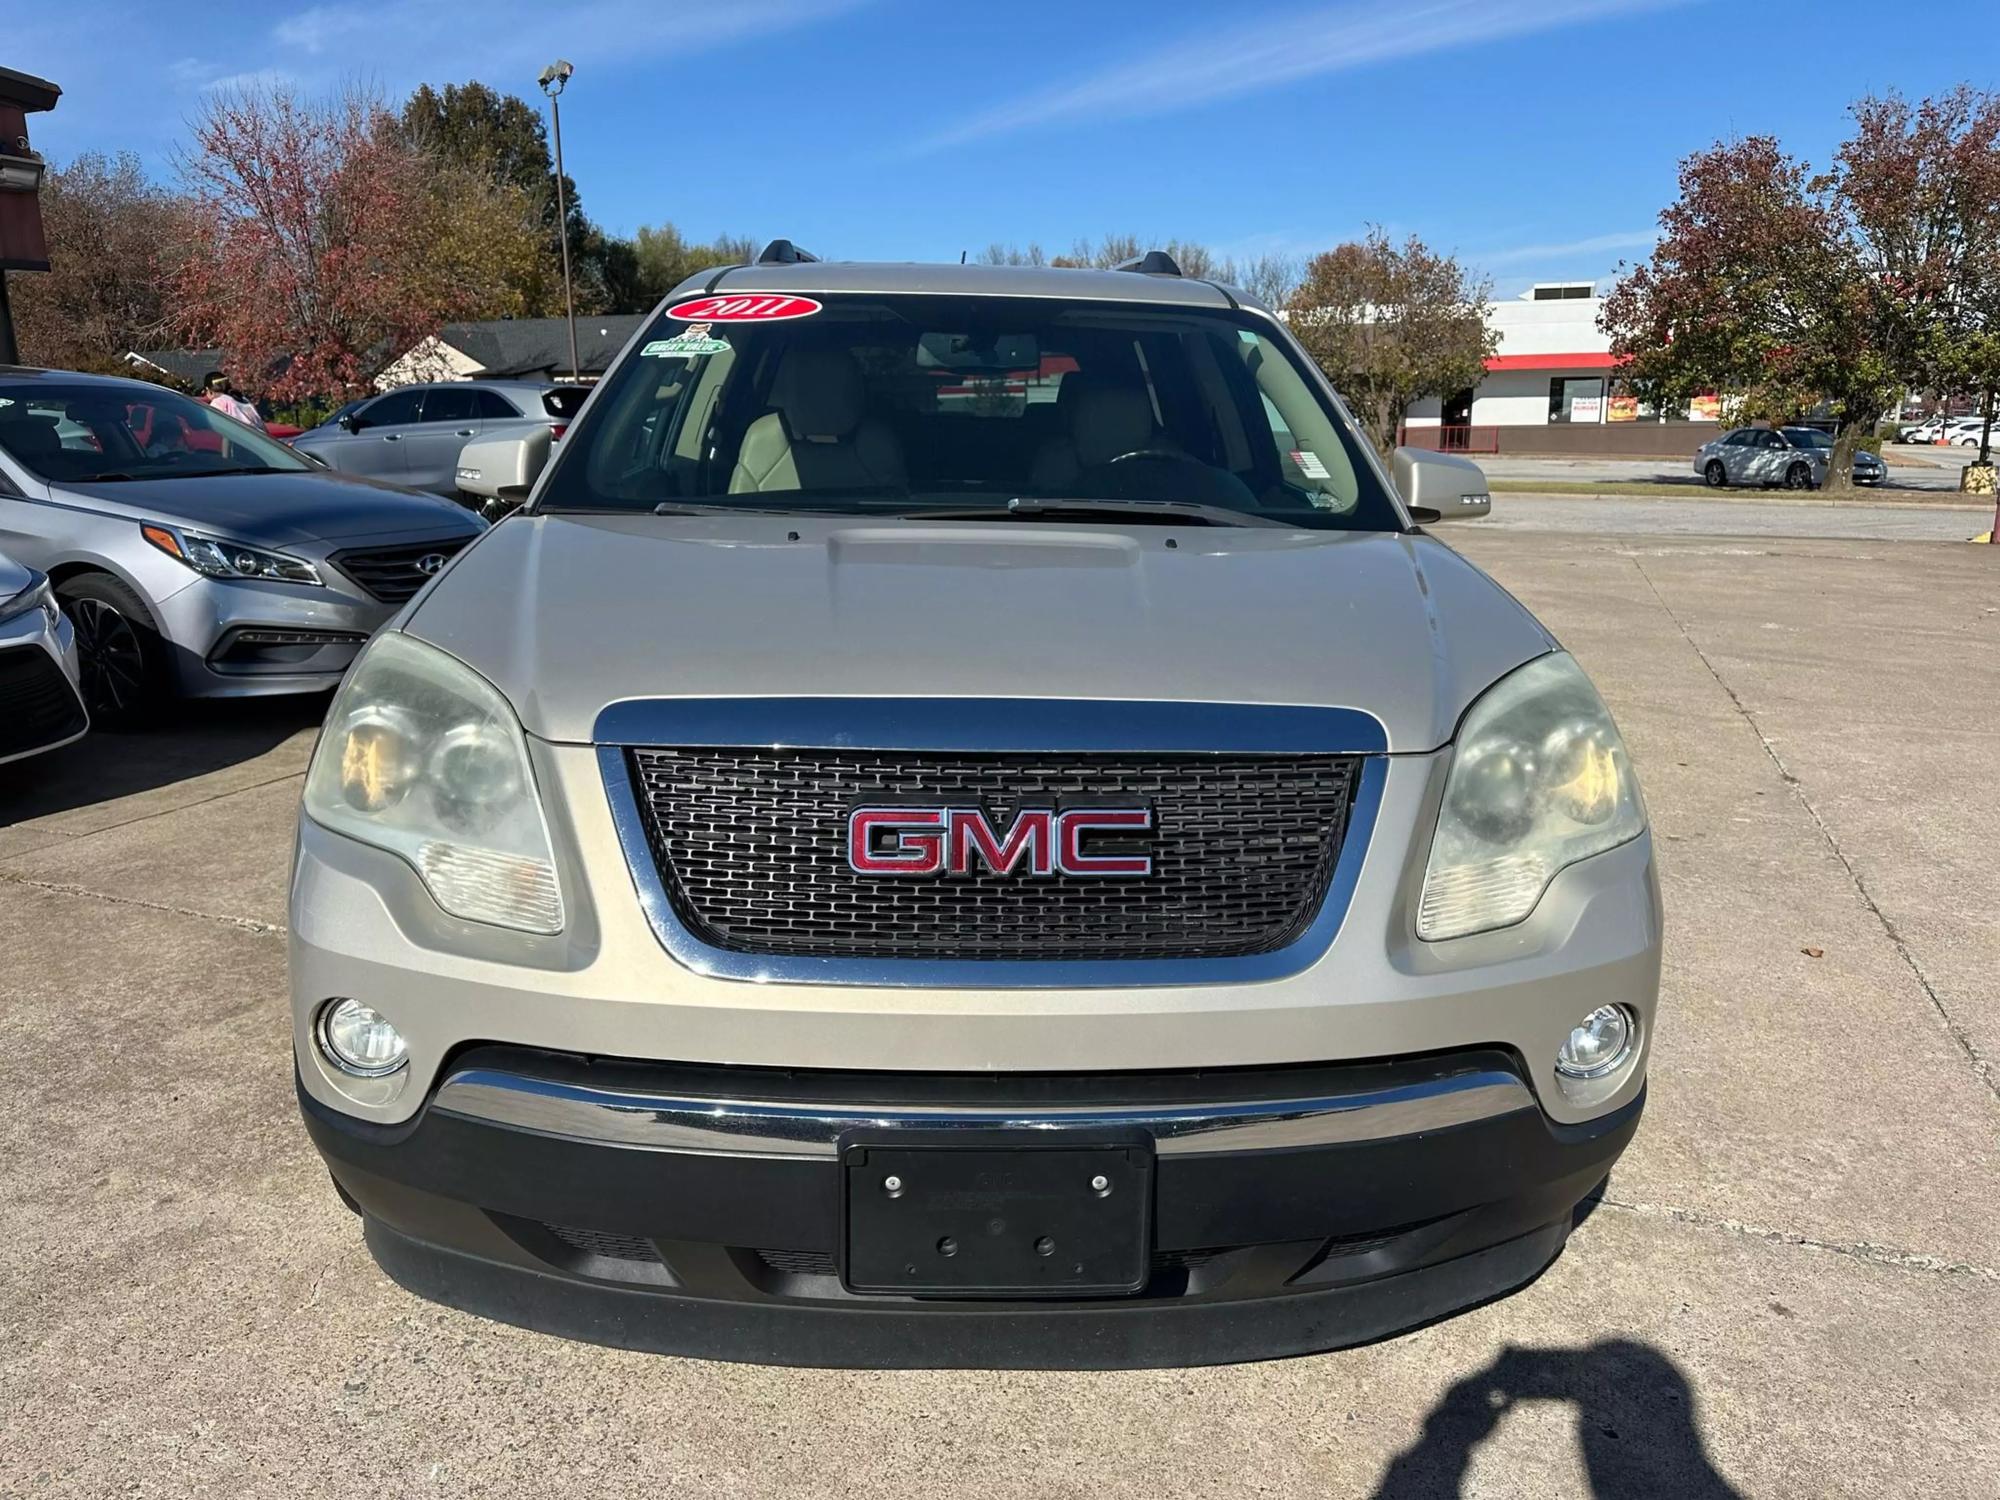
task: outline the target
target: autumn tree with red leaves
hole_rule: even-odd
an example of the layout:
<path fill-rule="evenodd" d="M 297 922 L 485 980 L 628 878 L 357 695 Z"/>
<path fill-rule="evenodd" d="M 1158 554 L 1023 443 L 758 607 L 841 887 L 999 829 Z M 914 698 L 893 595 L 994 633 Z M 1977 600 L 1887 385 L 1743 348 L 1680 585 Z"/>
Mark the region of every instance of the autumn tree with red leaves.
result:
<path fill-rule="evenodd" d="M 1649 260 L 1625 274 L 1606 301 L 1600 320 L 1633 388 L 1657 405 L 1671 406 L 1705 391 L 1728 391 L 1740 416 L 1786 422 L 1823 404 L 1837 426 L 1827 488 L 1851 487 L 1853 452 L 1907 389 L 1950 370 L 1955 346 L 1949 331 L 1990 293 L 1995 257 L 1984 251 L 2000 221 L 2000 99 L 1962 87 L 1936 101 L 1866 100 L 1854 108 L 1856 129 L 1826 173 L 1816 174 L 1763 135 L 1716 145 L 1682 163 L 1679 198 L 1660 214 L 1661 238 Z"/>
<path fill-rule="evenodd" d="M 428 156 L 405 138 L 378 99 L 358 92 L 320 103 L 283 89 L 243 91 L 215 97 L 194 124 L 194 143 L 179 163 L 190 206 L 192 247 L 174 278 L 180 333 L 193 344 L 221 346 L 237 379 L 282 401 L 352 391 L 455 318 L 502 314 L 524 280 L 522 260 L 536 255 L 539 229 L 526 196 Z"/>

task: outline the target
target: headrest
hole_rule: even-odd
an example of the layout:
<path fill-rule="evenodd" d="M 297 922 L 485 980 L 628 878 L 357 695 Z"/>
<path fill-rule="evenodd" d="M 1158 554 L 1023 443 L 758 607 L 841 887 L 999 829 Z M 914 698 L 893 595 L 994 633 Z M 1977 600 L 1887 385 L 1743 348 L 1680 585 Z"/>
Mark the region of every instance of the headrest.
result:
<path fill-rule="evenodd" d="M 843 439 L 857 427 L 865 412 L 866 396 L 860 372 L 851 355 L 846 350 L 803 348 L 789 352 L 772 386 L 771 404 L 781 412 L 793 440 L 826 441 Z"/>
<path fill-rule="evenodd" d="M 1105 463 L 1123 454 L 1148 447 L 1154 438 L 1152 403 L 1144 387 L 1134 382 L 1078 374 L 1065 377 L 1062 393 L 1067 398 L 1071 437 L 1079 460 L 1086 467 Z M 1071 382 L 1079 383 L 1072 393 Z"/>
<path fill-rule="evenodd" d="M 17 458 L 25 459 L 56 453 L 61 450 L 61 440 L 54 421 L 26 416 L 9 419 L 0 418 L 0 446 Z"/>

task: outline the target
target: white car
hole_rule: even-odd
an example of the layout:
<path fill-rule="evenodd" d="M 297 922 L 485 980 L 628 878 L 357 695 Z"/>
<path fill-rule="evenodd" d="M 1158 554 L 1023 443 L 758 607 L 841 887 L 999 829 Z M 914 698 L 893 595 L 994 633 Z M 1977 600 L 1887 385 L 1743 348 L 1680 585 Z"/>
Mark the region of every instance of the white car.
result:
<path fill-rule="evenodd" d="M 1946 432 L 1946 442 L 1957 446 L 1980 447 L 1987 420 L 1981 416 L 1954 419 L 1949 425 Z M 1994 426 L 2000 429 L 2000 418 L 1996 418 Z"/>

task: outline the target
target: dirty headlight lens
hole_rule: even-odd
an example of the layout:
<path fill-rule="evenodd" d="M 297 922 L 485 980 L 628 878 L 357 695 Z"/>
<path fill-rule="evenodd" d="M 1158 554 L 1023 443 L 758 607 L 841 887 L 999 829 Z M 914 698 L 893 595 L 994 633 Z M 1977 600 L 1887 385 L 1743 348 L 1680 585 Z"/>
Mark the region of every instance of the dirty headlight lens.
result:
<path fill-rule="evenodd" d="M 1527 917 L 1556 873 L 1572 863 L 1630 841 L 1647 826 L 1643 802 L 1618 730 L 1587 677 L 1565 652 L 1531 661 L 1495 685 L 1472 707 L 1461 727 L 1427 870 L 1418 915 L 1418 936 L 1431 942 L 1506 926 Z"/>
<path fill-rule="evenodd" d="M 387 633 L 369 645 L 337 695 L 307 776 L 304 801 L 307 814 L 327 828 L 397 854 L 413 866 L 440 907 L 458 917 L 546 935 L 563 930 L 564 910 L 546 824 L 519 722 L 497 690 L 453 657 L 399 633 Z"/>

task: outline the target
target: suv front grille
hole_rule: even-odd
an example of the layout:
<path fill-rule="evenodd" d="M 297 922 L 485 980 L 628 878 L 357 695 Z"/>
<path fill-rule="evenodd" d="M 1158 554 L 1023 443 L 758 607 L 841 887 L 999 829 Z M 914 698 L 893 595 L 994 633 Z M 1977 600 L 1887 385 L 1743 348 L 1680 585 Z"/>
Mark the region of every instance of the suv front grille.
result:
<path fill-rule="evenodd" d="M 81 732 L 85 726 L 84 710 L 74 689 L 53 656 L 39 644 L 0 649 L 0 755 L 11 755 L 61 742 Z"/>
<path fill-rule="evenodd" d="M 380 547 L 352 549 L 331 554 L 328 560 L 376 599 L 397 605 L 408 600 L 439 570 L 434 566 L 427 570 L 418 564 L 434 556 L 446 561 L 473 539 L 462 535 L 443 539 Z"/>
<path fill-rule="evenodd" d="M 642 748 L 628 751 L 648 837 L 670 900 L 684 926 L 709 945 L 749 953 L 844 958 L 1075 960 L 1246 956 L 1281 949 L 1310 926 L 1326 894 L 1348 820 L 1361 759 L 1334 755 L 978 754 L 883 751 Z M 981 873 L 929 880 L 868 877 L 848 868 L 845 845 L 847 814 L 861 803 L 977 804 L 1002 821 L 1023 806 L 1145 804 L 1154 811 L 1153 875 L 1135 879 L 1028 878 Z"/>

